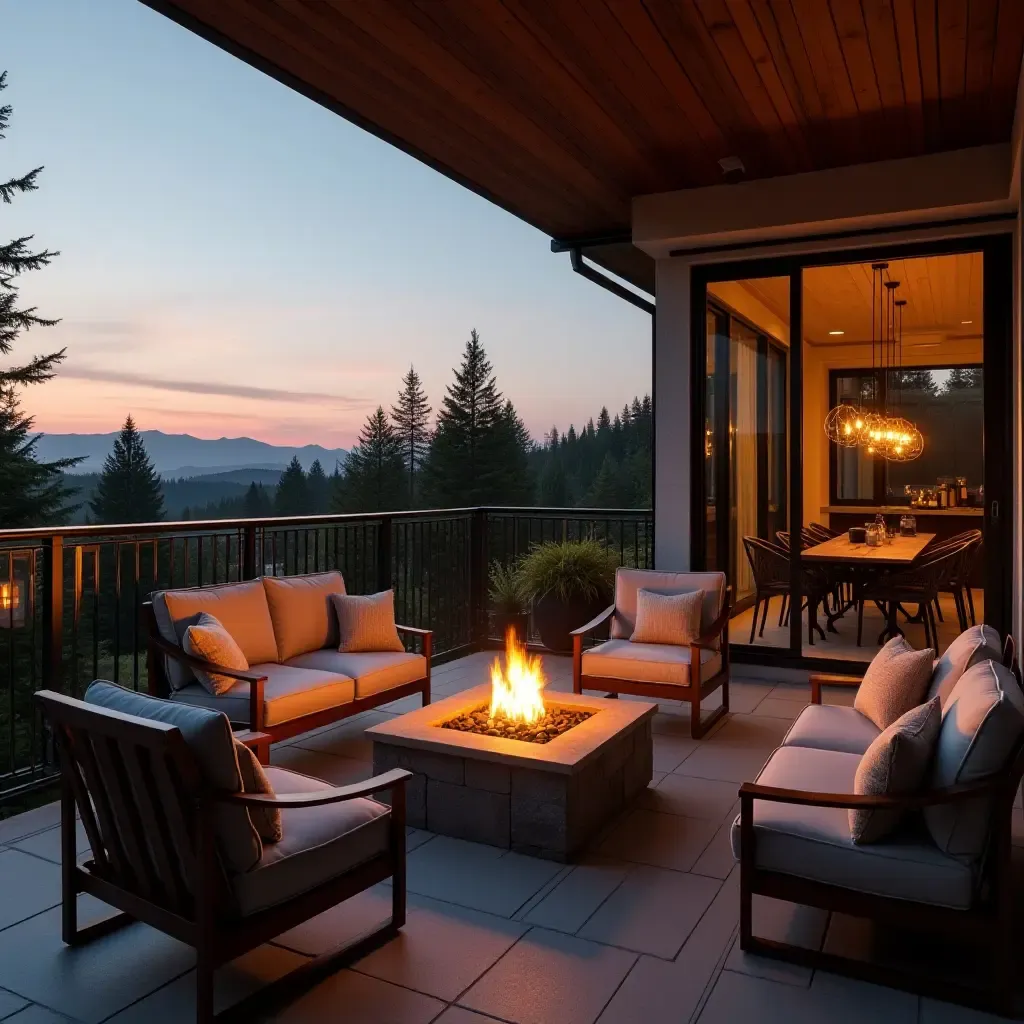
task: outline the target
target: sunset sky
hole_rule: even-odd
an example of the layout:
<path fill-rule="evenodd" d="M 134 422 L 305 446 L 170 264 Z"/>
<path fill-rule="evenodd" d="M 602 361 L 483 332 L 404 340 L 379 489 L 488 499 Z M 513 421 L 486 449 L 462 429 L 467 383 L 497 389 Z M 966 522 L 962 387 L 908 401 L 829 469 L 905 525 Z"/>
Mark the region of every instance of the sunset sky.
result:
<path fill-rule="evenodd" d="M 478 328 L 500 382 L 538 439 L 552 425 L 581 424 L 605 403 L 613 410 L 650 389 L 650 317 L 571 272 L 567 255 L 552 255 L 545 235 L 132 0 L 4 0 L 0 68 L 9 72 L 4 100 L 15 107 L 7 139 L 0 142 L 0 178 L 44 164 L 40 190 L 0 208 L 0 239 L 34 233 L 38 245 L 62 252 L 50 268 L 24 277 L 21 300 L 62 321 L 58 327 L 22 337 L 16 356 L 66 345 L 69 354 L 58 380 L 27 391 L 24 403 L 44 432 L 95 432 L 115 429 L 131 411 L 140 427 L 210 437 L 247 435 L 275 443 L 350 446 L 369 410 L 392 402 L 410 362 L 420 371 L 435 411 L 472 326 Z"/>

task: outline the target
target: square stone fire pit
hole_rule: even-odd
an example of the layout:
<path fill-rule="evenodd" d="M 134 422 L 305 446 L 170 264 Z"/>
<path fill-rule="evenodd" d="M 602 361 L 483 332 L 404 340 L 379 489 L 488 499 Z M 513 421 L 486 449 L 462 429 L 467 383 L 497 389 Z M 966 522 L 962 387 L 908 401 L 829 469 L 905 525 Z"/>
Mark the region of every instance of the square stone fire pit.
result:
<path fill-rule="evenodd" d="M 547 706 L 596 711 L 592 716 L 543 745 L 440 727 L 461 713 L 488 704 L 491 686 L 482 685 L 365 730 L 372 739 L 374 774 L 400 767 L 416 774 L 407 786 L 407 824 L 443 834 L 561 861 L 570 860 L 612 817 L 649 784 L 652 777 L 652 720 L 658 708 L 655 704 L 550 692 L 546 697 Z"/>

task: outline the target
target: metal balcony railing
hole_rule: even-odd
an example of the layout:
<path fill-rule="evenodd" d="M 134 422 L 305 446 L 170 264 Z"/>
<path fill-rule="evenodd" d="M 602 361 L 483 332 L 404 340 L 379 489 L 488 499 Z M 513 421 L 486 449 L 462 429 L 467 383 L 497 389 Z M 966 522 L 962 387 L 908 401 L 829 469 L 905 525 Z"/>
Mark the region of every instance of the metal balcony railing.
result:
<path fill-rule="evenodd" d="M 595 538 L 616 554 L 621 564 L 649 567 L 653 560 L 653 520 L 650 511 L 536 508 L 463 508 L 389 513 L 48 528 L 0 531 L 0 808 L 31 790 L 50 783 L 55 767 L 47 738 L 31 694 L 44 687 L 79 696 L 93 679 L 104 678 L 138 689 L 146 690 L 146 635 L 140 608 L 154 590 L 340 569 L 351 593 L 365 593 L 394 588 L 397 621 L 433 629 L 435 661 L 470 653 L 488 642 L 487 575 L 491 559 L 510 562 L 542 541 Z"/>

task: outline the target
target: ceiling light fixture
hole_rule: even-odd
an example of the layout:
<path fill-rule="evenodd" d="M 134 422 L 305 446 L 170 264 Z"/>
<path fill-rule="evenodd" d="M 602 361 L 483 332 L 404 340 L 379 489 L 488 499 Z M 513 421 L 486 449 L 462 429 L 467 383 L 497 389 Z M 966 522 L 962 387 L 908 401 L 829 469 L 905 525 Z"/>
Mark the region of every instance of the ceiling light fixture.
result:
<path fill-rule="evenodd" d="M 832 336 L 840 336 L 846 333 L 842 330 L 832 330 L 827 333 Z"/>
<path fill-rule="evenodd" d="M 973 320 L 962 320 L 961 323 L 963 325 L 969 325 L 973 324 Z"/>

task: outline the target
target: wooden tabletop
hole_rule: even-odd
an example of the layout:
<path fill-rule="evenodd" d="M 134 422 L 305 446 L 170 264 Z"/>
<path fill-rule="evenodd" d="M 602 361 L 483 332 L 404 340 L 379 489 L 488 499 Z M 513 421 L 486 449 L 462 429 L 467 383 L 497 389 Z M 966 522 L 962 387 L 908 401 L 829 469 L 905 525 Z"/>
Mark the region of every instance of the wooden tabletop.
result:
<path fill-rule="evenodd" d="M 801 551 L 801 557 L 810 561 L 820 561 L 888 565 L 908 565 L 914 561 L 935 536 L 935 533 L 919 533 L 912 537 L 895 536 L 890 543 L 875 547 L 865 544 L 851 544 L 847 534 L 843 534 Z"/>

